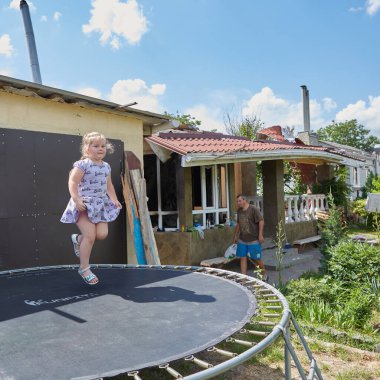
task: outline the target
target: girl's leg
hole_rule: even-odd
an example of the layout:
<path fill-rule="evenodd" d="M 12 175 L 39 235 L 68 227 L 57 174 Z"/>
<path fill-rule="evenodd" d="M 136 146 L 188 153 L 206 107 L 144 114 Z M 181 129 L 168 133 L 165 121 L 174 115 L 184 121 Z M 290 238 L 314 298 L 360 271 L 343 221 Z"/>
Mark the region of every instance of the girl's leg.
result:
<path fill-rule="evenodd" d="M 89 261 L 93 245 L 95 241 L 96 237 L 96 225 L 89 220 L 86 212 L 81 212 L 78 219 L 77 224 L 82 236 L 80 243 L 80 268 L 83 269 L 89 266 Z M 88 270 L 83 273 L 84 278 L 92 272 Z M 98 281 L 96 277 L 91 283 L 95 283 Z"/>
<path fill-rule="evenodd" d="M 96 224 L 96 240 L 104 240 L 108 235 L 108 223 L 105 222 L 101 222 Z"/>

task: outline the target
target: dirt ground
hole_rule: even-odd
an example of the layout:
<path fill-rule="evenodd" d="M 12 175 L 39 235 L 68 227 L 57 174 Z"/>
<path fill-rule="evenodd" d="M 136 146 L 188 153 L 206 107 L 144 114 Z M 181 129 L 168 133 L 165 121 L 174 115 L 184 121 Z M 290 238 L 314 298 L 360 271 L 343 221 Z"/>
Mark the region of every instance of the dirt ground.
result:
<path fill-rule="evenodd" d="M 350 347 L 323 342 L 323 346 L 326 348 L 326 352 L 317 352 L 313 351 L 313 355 L 317 362 L 318 367 L 321 371 L 324 380 L 380 380 L 380 354 L 362 350 L 356 349 Z M 220 380 L 284 380 L 283 362 L 278 362 L 265 365 L 257 364 L 247 364 L 239 366 L 216 378 Z M 305 370 L 308 369 L 306 353 L 296 350 L 298 355 Z M 292 380 L 298 380 L 302 379 L 293 361 L 292 362 Z"/>

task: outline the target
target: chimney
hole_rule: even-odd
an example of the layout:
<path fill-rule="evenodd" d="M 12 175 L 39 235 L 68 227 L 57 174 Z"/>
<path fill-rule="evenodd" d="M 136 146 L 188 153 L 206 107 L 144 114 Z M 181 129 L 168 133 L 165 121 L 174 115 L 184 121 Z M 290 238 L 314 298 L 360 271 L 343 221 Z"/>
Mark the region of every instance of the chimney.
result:
<path fill-rule="evenodd" d="M 303 98 L 303 112 L 304 128 L 304 132 L 306 132 L 310 133 L 310 118 L 309 99 L 309 92 L 306 85 L 302 85 L 301 88 L 302 88 Z"/>
<path fill-rule="evenodd" d="M 38 60 L 37 51 L 35 41 L 32 24 L 29 10 L 29 6 L 25 0 L 20 0 L 20 9 L 22 14 L 28 47 L 31 66 L 32 71 L 33 81 L 36 83 L 42 84 L 39 65 Z"/>

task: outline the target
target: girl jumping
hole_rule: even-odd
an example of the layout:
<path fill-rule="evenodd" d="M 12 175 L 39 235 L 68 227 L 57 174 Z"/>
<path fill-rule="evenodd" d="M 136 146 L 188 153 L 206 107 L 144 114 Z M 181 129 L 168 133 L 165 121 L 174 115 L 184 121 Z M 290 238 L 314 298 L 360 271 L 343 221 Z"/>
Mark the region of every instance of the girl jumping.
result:
<path fill-rule="evenodd" d="M 117 198 L 114 187 L 111 180 L 111 169 L 109 164 L 103 161 L 107 151 L 113 153 L 113 147 L 106 139 L 104 135 L 97 132 L 90 132 L 83 136 L 81 148 L 82 156 L 80 160 L 75 162 L 69 176 L 69 180 L 68 185 L 71 198 L 61 218 L 61 222 L 66 223 L 76 223 L 80 231 L 80 234 L 72 234 L 70 239 L 73 245 L 74 251 L 76 255 L 80 260 L 80 266 L 78 272 L 86 283 L 90 285 L 94 285 L 98 283 L 98 278 L 92 273 L 89 261 L 91 253 L 95 240 L 102 240 L 106 238 L 108 234 L 108 222 L 114 221 L 117 217 L 122 207 Z"/>

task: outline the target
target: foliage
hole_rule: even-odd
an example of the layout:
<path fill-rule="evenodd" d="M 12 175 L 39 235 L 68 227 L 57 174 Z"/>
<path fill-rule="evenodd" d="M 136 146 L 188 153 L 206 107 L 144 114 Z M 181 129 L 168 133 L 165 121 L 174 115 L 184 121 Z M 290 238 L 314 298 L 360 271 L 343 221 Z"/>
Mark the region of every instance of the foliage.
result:
<path fill-rule="evenodd" d="M 252 140 L 254 140 L 258 131 L 263 128 L 264 124 L 258 117 L 254 116 L 239 116 L 239 117 L 226 113 L 224 117 L 224 122 L 226 129 L 227 133 L 231 135 L 238 136 L 246 137 Z"/>
<path fill-rule="evenodd" d="M 356 119 L 353 119 L 345 122 L 337 123 L 334 121 L 329 125 L 323 128 L 318 129 L 317 132 L 318 135 L 321 140 L 329 141 L 358 148 L 359 149 L 371 152 L 375 144 L 379 144 L 380 140 L 376 137 L 369 134 L 370 130 L 365 128 L 364 126 L 358 123 Z"/>
<path fill-rule="evenodd" d="M 333 278 L 342 282 L 350 286 L 354 283 L 368 283 L 369 280 L 373 278 L 380 278 L 380 257 L 378 247 L 367 244 L 355 242 L 347 240 L 341 242 L 336 245 L 329 248 L 329 252 L 330 258 L 328 264 L 329 273 Z"/>
<path fill-rule="evenodd" d="M 301 172 L 296 166 L 292 165 L 288 162 L 284 162 L 284 190 L 286 194 L 296 195 L 301 194 L 305 194 L 307 191 L 307 186 L 302 179 Z"/>
<path fill-rule="evenodd" d="M 373 188 L 373 187 L 372 183 L 375 178 L 375 176 L 371 171 L 367 177 L 365 184 L 362 189 L 362 198 L 367 198 L 368 194 L 372 192 Z"/>
<path fill-rule="evenodd" d="M 335 246 L 341 241 L 346 239 L 346 228 L 343 222 L 343 217 L 342 212 L 335 204 L 333 196 L 330 192 L 327 197 L 328 202 L 329 206 L 329 216 L 323 225 L 319 225 L 321 232 L 322 238 L 321 251 L 324 255 L 327 260 L 329 256 L 329 252 L 330 248 Z"/>
<path fill-rule="evenodd" d="M 334 199 L 334 203 L 339 206 L 347 207 L 348 203 L 348 197 L 350 193 L 350 188 L 347 183 L 346 180 L 348 173 L 348 169 L 345 167 L 337 167 L 333 170 L 335 171 L 333 178 L 322 182 L 318 184 L 313 184 L 313 194 L 323 194 L 327 195 L 331 193 Z"/>
<path fill-rule="evenodd" d="M 316 301 L 323 301 L 329 303 L 333 302 L 336 294 L 340 291 L 340 287 L 338 283 L 331 284 L 328 280 L 328 278 L 322 277 L 309 277 L 307 278 L 301 278 L 297 280 L 291 280 L 286 286 L 286 291 L 287 299 L 292 303 L 296 302 L 303 303 L 311 302 Z"/>
<path fill-rule="evenodd" d="M 172 114 L 167 112 L 164 112 L 164 116 L 165 115 L 169 117 L 173 120 L 177 120 L 181 125 L 185 125 L 189 126 L 198 127 L 200 124 L 201 126 L 201 121 L 197 119 L 189 114 L 180 114 L 177 110 L 176 114 Z"/>
<path fill-rule="evenodd" d="M 285 229 L 283 225 L 283 220 L 280 220 L 277 225 L 276 228 L 276 239 L 275 241 L 276 249 L 275 251 L 278 264 L 278 268 L 279 278 L 278 280 L 280 288 L 282 285 L 282 261 L 283 257 L 284 245 L 286 241 Z"/>
<path fill-rule="evenodd" d="M 375 213 L 371 212 L 368 212 L 365 207 L 366 205 L 366 199 L 358 199 L 351 202 L 350 213 L 351 213 L 354 220 L 359 218 L 359 223 L 363 221 L 368 228 L 377 230 L 376 229 L 376 222 Z"/>
<path fill-rule="evenodd" d="M 370 192 L 373 193 L 380 193 L 380 176 L 377 176 L 373 179 L 372 184 L 372 188 Z"/>

